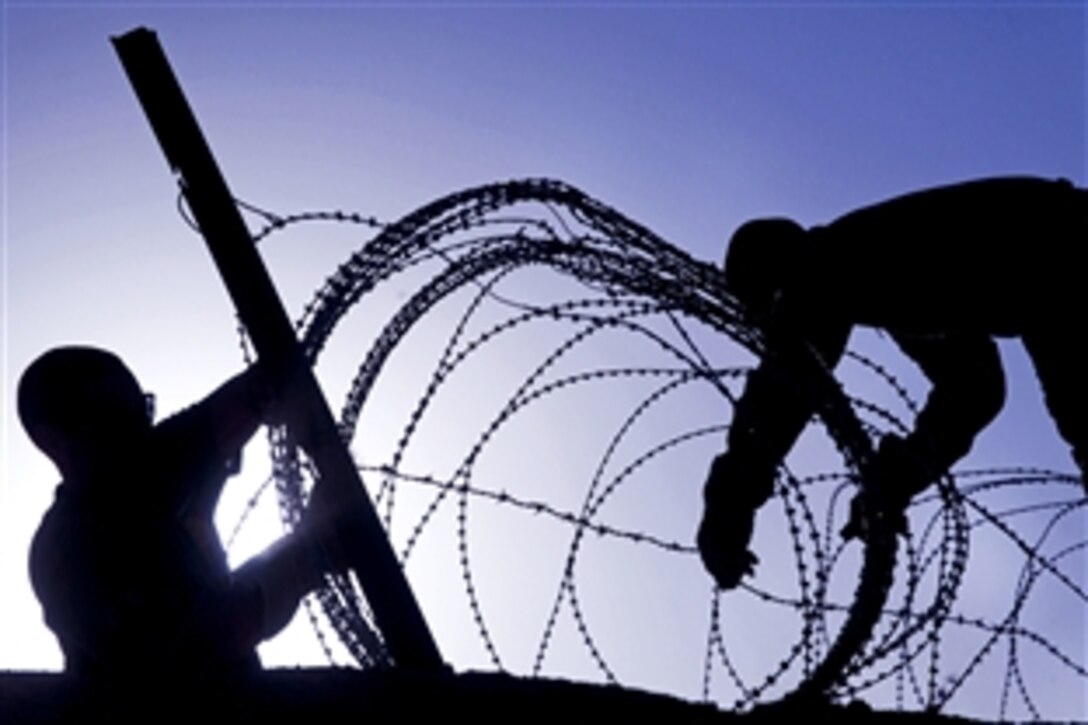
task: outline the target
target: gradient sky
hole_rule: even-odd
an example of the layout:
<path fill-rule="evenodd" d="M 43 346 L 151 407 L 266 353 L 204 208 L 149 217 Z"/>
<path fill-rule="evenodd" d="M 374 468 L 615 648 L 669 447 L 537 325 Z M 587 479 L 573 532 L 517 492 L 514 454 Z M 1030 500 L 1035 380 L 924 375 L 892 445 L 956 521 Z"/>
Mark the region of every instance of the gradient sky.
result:
<path fill-rule="evenodd" d="M 48 501 L 57 475 L 28 442 L 13 415 L 12 394 L 20 371 L 43 350 L 61 343 L 93 343 L 121 353 L 167 414 L 200 397 L 242 366 L 230 305 L 202 244 L 177 216 L 174 185 L 107 39 L 142 24 L 157 30 L 236 196 L 276 212 L 340 208 L 393 219 L 438 196 L 479 183 L 532 176 L 563 178 L 701 258 L 719 261 L 730 232 L 748 217 L 783 213 L 811 225 L 888 196 L 925 186 L 996 174 L 1033 174 L 1088 183 L 1085 7 L 1083 3 L 948 2 L 593 4 L 425 3 L 388 6 L 344 3 L 317 6 L 19 3 L 3 5 L 3 132 L 2 463 L 0 483 L 0 668 L 58 668 L 60 657 L 27 584 L 24 553 Z M 616 617 L 615 654 L 630 683 L 696 698 L 700 690 L 707 581 L 691 558 L 649 570 L 618 570 L 601 602 L 646 601 L 645 619 Z M 981 436 L 966 465 L 1034 465 L 1072 472 L 1073 463 L 1045 413 L 1028 359 L 1014 342 L 1000 343 L 1010 380 L 1008 403 L 999 420 Z M 265 256 L 291 314 L 353 246 L 344 234 L 271 241 Z M 448 600 L 463 594 L 456 570 L 408 568 L 444 652 L 457 667 L 487 667 L 467 620 Z M 678 508 L 675 537 L 691 537 L 697 518 L 698 488 L 712 445 L 690 462 L 692 473 L 660 500 Z M 268 663 L 321 662 L 320 651 L 304 626 L 261 650 Z M 1053 717 L 1085 717 L 1083 681 L 1072 679 L 1054 696 Z M 862 335 L 854 338 L 899 373 L 922 395 L 920 380 L 885 341 Z M 541 614 L 512 604 L 495 626 L 515 632 L 531 614 L 537 632 Z M 1055 603 L 1073 638 L 1084 648 L 1083 608 Z M 256 449 L 238 488 L 243 501 L 267 468 Z M 560 655 L 552 673 L 593 676 L 583 657 Z M 1000 684 L 957 708 L 991 716 Z M 531 665 L 531 646 L 512 643 L 509 667 L 522 672 Z M 668 627 L 691 616 L 703 627 L 673 638 Z M 335 405 L 345 384 L 328 369 L 327 385 Z M 694 614 L 669 608 L 688 597 Z M 985 563 L 997 578 L 1000 558 Z M 344 353 L 356 363 L 366 348 Z"/>

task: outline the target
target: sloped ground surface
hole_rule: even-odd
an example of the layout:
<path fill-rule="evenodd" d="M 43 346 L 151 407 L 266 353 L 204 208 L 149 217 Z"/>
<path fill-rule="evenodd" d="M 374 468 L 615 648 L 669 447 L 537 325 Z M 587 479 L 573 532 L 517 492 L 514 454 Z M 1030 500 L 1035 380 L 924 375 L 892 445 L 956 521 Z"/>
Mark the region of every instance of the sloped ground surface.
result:
<path fill-rule="evenodd" d="M 287 722 L 342 723 L 471 719 L 475 722 L 507 722 L 528 719 L 538 722 L 588 722 L 599 718 L 615 722 L 715 723 L 826 719 L 831 722 L 946 723 L 971 721 L 922 713 L 874 712 L 859 703 L 845 708 L 810 703 L 800 704 L 794 710 L 770 708 L 739 714 L 719 711 L 711 705 L 613 686 L 583 684 L 557 680 L 519 678 L 499 673 L 421 674 L 395 670 L 285 669 L 262 672 L 252 683 L 209 701 L 163 699 L 155 702 L 141 701 L 140 693 L 128 692 L 123 696 L 106 701 L 84 691 L 79 683 L 56 673 L 0 672 L 0 722 L 9 725 L 88 722 L 92 716 L 100 722 L 176 720 L 182 715 L 220 722 Z M 113 716 L 101 719 L 103 712 Z"/>

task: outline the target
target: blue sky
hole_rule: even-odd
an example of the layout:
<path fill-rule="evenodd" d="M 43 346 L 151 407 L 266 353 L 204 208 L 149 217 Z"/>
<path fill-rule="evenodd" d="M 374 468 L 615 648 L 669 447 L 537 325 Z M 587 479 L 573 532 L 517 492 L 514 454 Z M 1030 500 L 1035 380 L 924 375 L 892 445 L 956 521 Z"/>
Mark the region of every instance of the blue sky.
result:
<path fill-rule="evenodd" d="M 746 218 L 783 213 L 811 225 L 887 196 L 930 185 L 995 174 L 1033 174 L 1088 183 L 1085 39 L 1087 14 L 1083 3 L 749 3 L 549 5 L 435 3 L 388 6 L 346 3 L 322 6 L 5 3 L 3 18 L 3 451 L 0 484 L 0 668 L 59 667 L 60 660 L 25 579 L 25 547 L 50 498 L 56 473 L 30 446 L 12 415 L 11 396 L 20 371 L 41 351 L 64 342 L 96 343 L 122 353 L 166 414 L 199 397 L 242 365 L 228 301 L 199 239 L 179 220 L 172 182 L 107 39 L 141 24 L 157 30 L 236 195 L 279 212 L 336 207 L 393 219 L 444 193 L 489 181 L 535 176 L 560 178 L 609 203 L 697 257 L 720 261 L 728 234 Z M 698 617 L 705 625 L 706 582 L 693 558 L 646 565 L 634 556 L 602 564 L 615 587 L 602 587 L 601 607 L 644 601 L 647 612 L 615 618 L 619 661 L 647 660 L 626 670 L 633 684 L 698 696 L 704 629 L 672 638 L 661 619 Z M 1002 342 L 1010 395 L 1000 419 L 981 438 L 966 465 L 1034 465 L 1072 472 L 1069 455 L 1046 416 L 1028 359 L 1015 342 Z M 270 241 L 265 257 L 292 314 L 357 241 L 357 236 L 324 232 Z M 408 568 L 444 651 L 458 667 L 487 666 L 456 606 L 444 602 L 462 592 L 455 567 Z M 676 507 L 674 537 L 692 537 L 708 445 L 677 470 L 675 487 L 631 505 L 633 519 L 651 525 L 664 506 Z M 522 604 L 501 591 L 524 586 L 496 561 L 494 615 L 512 635 L 545 603 Z M 319 661 L 320 652 L 304 629 L 263 651 L 268 662 Z M 853 339 L 924 394 L 919 376 L 876 336 L 860 334 Z M 1082 680 L 1055 699 L 1056 717 L 1085 715 Z M 1054 598 L 1072 637 L 1084 643 L 1083 609 Z M 591 676 L 594 670 L 575 654 L 557 657 L 556 671 Z M 515 672 L 531 665 L 531 646 L 515 641 L 508 659 Z M 322 377 L 334 402 L 347 383 L 330 362 Z M 241 499 L 261 480 L 261 454 L 254 450 Z M 983 694 L 959 707 L 980 714 L 997 699 Z M 347 365 L 359 360 L 366 346 L 340 342 Z M 680 665 L 657 666 L 689 640 Z M 1002 583 L 999 560 L 984 565 Z M 718 413 L 701 404 L 699 414 L 711 421 Z M 630 355 L 618 345 L 600 354 Z M 561 446 L 563 429 L 547 433 Z"/>

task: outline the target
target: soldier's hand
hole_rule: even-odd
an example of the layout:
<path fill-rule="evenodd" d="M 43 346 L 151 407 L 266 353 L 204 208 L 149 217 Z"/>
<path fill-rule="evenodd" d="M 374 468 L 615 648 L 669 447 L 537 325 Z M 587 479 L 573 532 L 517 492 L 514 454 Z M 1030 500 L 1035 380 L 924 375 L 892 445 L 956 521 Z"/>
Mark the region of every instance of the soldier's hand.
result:
<path fill-rule="evenodd" d="M 767 497 L 773 486 L 773 470 L 754 466 L 742 456 L 727 453 L 716 457 L 712 464 L 704 490 L 705 509 L 697 534 L 697 543 L 704 566 L 722 589 L 732 589 L 739 585 L 743 577 L 753 573 L 759 559 L 749 549 L 756 511 Z"/>
<path fill-rule="evenodd" d="M 867 542 L 876 532 L 886 532 L 895 535 L 906 533 L 907 523 L 905 511 L 913 495 L 924 488 L 931 476 L 910 452 L 903 438 L 890 433 L 882 439 L 874 459 L 867 472 L 862 489 L 851 501 L 849 520 L 840 533 L 846 541 L 856 537 Z"/>
<path fill-rule="evenodd" d="M 856 538 L 868 542 L 874 533 L 884 532 L 894 535 L 907 534 L 907 523 L 904 504 L 891 504 L 886 501 L 873 501 L 866 493 L 862 492 L 855 495 L 851 502 L 848 522 L 840 531 L 841 537 L 847 541 Z"/>
<path fill-rule="evenodd" d="M 744 535 L 743 526 L 705 513 L 697 534 L 697 542 L 704 568 L 710 573 L 719 587 L 727 591 L 738 586 L 744 576 L 753 574 L 758 558 L 748 549 L 748 541 L 751 532 L 749 524 L 748 534 Z"/>

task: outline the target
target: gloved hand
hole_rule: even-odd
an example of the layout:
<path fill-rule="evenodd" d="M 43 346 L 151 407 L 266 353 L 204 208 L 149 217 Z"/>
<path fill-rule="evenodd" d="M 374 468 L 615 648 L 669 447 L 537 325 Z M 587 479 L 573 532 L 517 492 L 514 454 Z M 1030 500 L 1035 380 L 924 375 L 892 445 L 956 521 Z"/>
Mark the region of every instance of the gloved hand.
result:
<path fill-rule="evenodd" d="M 704 566 L 723 590 L 737 587 L 744 575 L 753 573 L 758 559 L 748 548 L 752 534 L 756 511 L 769 496 L 773 486 L 774 469 L 756 465 L 742 456 L 726 453 L 716 457 L 712 463 L 704 491 L 704 513 L 697 534 L 697 543 Z"/>
<path fill-rule="evenodd" d="M 744 511 L 735 507 L 717 511 L 705 511 L 697 535 L 697 542 L 704 567 L 713 577 L 720 588 L 727 590 L 732 589 L 739 585 L 743 576 L 753 574 L 758 558 L 748 548 L 754 522 L 754 511 Z"/>
<path fill-rule="evenodd" d="M 901 507 L 891 506 L 888 501 L 873 500 L 862 491 L 854 496 L 850 504 L 850 514 L 847 524 L 841 529 L 840 534 L 843 539 L 848 541 L 854 538 L 858 538 L 863 541 L 869 541 L 871 533 L 878 531 L 888 531 L 896 535 L 906 534 L 907 524 L 905 512 L 906 504 Z"/>
<path fill-rule="evenodd" d="M 851 501 L 849 520 L 840 533 L 843 538 L 848 540 L 856 537 L 868 542 L 870 534 L 876 531 L 889 531 L 897 535 L 906 533 L 907 523 L 905 512 L 913 495 L 925 489 L 937 476 L 920 456 L 905 439 L 892 433 L 882 438 L 878 450 L 870 467 L 862 490 Z"/>

